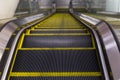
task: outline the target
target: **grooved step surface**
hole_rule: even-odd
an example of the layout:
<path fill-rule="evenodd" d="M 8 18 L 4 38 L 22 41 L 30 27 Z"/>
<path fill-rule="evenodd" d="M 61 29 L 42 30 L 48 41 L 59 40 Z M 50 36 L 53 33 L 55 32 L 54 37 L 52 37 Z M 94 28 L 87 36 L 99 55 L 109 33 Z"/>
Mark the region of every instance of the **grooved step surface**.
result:
<path fill-rule="evenodd" d="M 61 13 L 63 14 L 59 13 L 58 14 L 54 14 L 52 17 L 48 18 L 45 20 L 36 25 L 35 24 L 35 28 L 41 29 L 39 28 L 44 29 L 46 28 L 47 29 L 80 29 L 81 27 L 81 30 L 84 26 L 85 25 L 81 24 L 74 18 L 69 14 L 67 13 Z"/>
<path fill-rule="evenodd" d="M 15 61 L 15 64 L 13 68 L 13 72 L 99 72 L 100 70 L 100 66 L 98 65 L 98 61 L 96 55 L 96 51 L 94 50 L 86 50 L 88 51 L 82 50 L 44 50 L 46 51 L 33 50 L 30 51 L 26 50 L 20 51 L 22 50 L 18 51 L 17 57 Z"/>
<path fill-rule="evenodd" d="M 27 36 L 29 35 L 25 36 L 24 43 L 23 41 L 23 46 L 21 47 L 28 48 L 41 48 L 39 47 L 46 48 L 50 48 L 65 47 L 94 47 L 92 45 L 91 36 L 89 35 L 73 36 L 37 36 L 39 35 L 35 36 L 29 36 L 31 35 Z"/>
<path fill-rule="evenodd" d="M 94 77 L 11 77 L 10 80 L 102 80 L 101 77 L 97 77 L 93 76 Z"/>
<path fill-rule="evenodd" d="M 37 34 L 44 33 L 48 34 L 49 33 L 87 33 L 87 30 L 56 30 L 58 31 L 55 30 L 51 31 L 53 30 L 49 31 L 50 30 L 46 31 L 44 31 L 40 30 L 42 31 L 38 30 L 33 30 L 35 31 L 31 31 L 30 33 Z"/>
<path fill-rule="evenodd" d="M 94 39 L 91 33 L 88 32 L 84 25 L 79 22 L 75 19 L 69 14 L 65 13 L 58 13 L 37 24 L 29 29 L 26 30 L 26 33 L 23 33 L 22 37 L 19 40 L 19 42 L 17 46 L 18 47 L 14 54 L 13 61 L 10 68 L 10 72 L 8 75 L 8 80 L 104 80 L 103 77 L 103 73 L 101 72 L 101 68 L 100 61 L 98 57 L 98 54 L 95 46 Z"/>

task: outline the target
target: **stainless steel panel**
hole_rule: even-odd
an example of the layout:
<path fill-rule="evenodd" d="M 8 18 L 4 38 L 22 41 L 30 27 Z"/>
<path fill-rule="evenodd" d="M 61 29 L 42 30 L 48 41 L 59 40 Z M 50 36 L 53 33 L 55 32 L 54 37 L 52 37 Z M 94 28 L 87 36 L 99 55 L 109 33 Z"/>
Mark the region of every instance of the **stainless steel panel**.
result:
<path fill-rule="evenodd" d="M 51 14 L 50 13 L 45 17 L 27 26 L 21 29 L 16 36 L 13 43 L 11 48 L 10 51 L 6 64 L 2 75 L 1 78 L 1 80 L 6 80 L 9 69 L 11 62 L 14 52 L 15 48 L 19 38 L 24 30 L 31 27 L 32 26 L 40 22 L 49 16 L 55 12 L 51 12 Z"/>
<path fill-rule="evenodd" d="M 17 28 L 18 27 L 15 23 L 11 22 L 9 23 L 4 27 L 0 33 L 0 62 L 1 60 L 1 59 L 5 49 L 10 38 L 13 33 Z"/>
<path fill-rule="evenodd" d="M 97 27 L 97 29 L 103 40 L 105 47 L 105 48 L 109 61 L 112 72 L 112 73 L 114 80 L 120 80 L 120 52 L 118 48 L 117 44 L 111 31 L 109 27 L 107 27 L 107 24 L 103 22 L 104 23 L 99 24 Z"/>
<path fill-rule="evenodd" d="M 49 12 L 44 12 L 46 13 L 43 13 L 36 15 L 24 18 L 25 19 L 20 19 L 13 21 L 10 22 L 4 26 L 4 27 L 0 32 L 0 62 L 2 57 L 2 56 L 4 52 L 8 42 L 14 31 L 19 27 L 23 25 L 33 21 L 44 17 L 44 16 L 49 14 Z"/>
<path fill-rule="evenodd" d="M 98 46 L 98 51 L 99 51 L 100 59 L 101 60 L 101 64 L 102 64 L 103 72 L 104 73 L 105 80 L 111 80 L 109 79 L 108 70 L 107 70 L 107 66 L 105 62 L 104 55 L 103 55 L 103 50 L 102 50 L 102 47 L 97 32 L 93 28 L 86 24 L 85 22 L 81 21 L 82 18 L 84 20 L 87 21 L 87 22 L 90 21 L 91 22 L 91 24 L 93 23 L 94 25 L 96 21 L 96 24 L 97 24 L 97 22 L 99 22 L 100 20 L 97 20 L 92 18 L 90 19 L 90 17 L 88 18 L 88 16 L 85 17 L 85 14 L 83 18 L 82 17 L 81 15 L 83 15 L 82 13 L 80 16 L 79 15 L 74 15 L 79 21 L 82 22 L 83 24 L 86 25 L 86 27 L 88 27 L 92 31 L 93 35 L 95 36 L 96 42 Z M 79 17 L 81 17 L 81 19 Z M 88 19 L 87 18 L 88 18 Z M 90 20 L 91 20 L 91 21 Z M 92 21 L 93 21 L 93 22 Z"/>
<path fill-rule="evenodd" d="M 97 29 L 98 33 L 100 36 L 103 42 L 104 47 L 109 61 L 110 66 L 112 71 L 112 75 L 114 79 L 115 80 L 120 80 L 120 50 L 116 40 L 115 41 L 115 37 L 114 34 L 110 25 L 109 25 L 105 22 L 91 17 L 81 14 L 79 15 L 77 12 L 78 15 L 77 16 L 81 19 L 87 22 L 88 22 L 93 25 L 97 27 L 94 27 Z M 107 78 L 106 80 L 108 80 Z"/>

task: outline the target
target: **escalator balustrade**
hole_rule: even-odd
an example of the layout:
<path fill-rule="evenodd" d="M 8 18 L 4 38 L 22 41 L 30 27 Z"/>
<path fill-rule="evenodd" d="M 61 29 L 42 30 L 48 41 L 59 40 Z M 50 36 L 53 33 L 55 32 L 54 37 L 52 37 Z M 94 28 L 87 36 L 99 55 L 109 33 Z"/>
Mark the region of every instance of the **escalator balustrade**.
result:
<path fill-rule="evenodd" d="M 99 58 L 99 54 L 97 51 L 97 49 L 93 35 L 85 26 L 78 22 L 69 14 L 65 13 L 56 13 L 56 14 L 32 27 L 24 32 L 20 38 L 15 52 L 14 54 L 13 60 L 11 64 L 10 71 L 8 75 L 8 80 L 103 80 L 104 78 L 103 73 L 101 68 L 101 64 Z"/>

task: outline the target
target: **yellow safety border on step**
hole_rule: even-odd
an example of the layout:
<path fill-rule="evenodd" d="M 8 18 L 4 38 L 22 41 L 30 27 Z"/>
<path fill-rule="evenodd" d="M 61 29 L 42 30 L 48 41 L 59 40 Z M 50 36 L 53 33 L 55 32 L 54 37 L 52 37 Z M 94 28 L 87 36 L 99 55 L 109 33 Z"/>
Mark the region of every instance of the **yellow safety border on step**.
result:
<path fill-rule="evenodd" d="M 25 34 L 22 34 L 22 35 L 18 44 L 18 47 L 19 49 L 23 47 L 22 46 L 24 40 Z"/>
<path fill-rule="evenodd" d="M 10 75 L 10 76 L 15 77 L 79 77 L 90 76 L 88 77 L 93 76 L 102 76 L 101 72 L 12 72 Z"/>

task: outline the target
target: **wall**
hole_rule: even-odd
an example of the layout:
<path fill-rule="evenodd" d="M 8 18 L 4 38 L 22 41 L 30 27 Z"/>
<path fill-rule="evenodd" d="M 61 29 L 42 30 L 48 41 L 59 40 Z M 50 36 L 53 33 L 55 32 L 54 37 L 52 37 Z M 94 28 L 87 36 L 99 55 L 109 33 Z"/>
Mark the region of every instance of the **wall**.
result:
<path fill-rule="evenodd" d="M 41 8 L 51 8 L 51 3 L 54 1 L 52 0 L 38 0 L 40 7 Z"/>
<path fill-rule="evenodd" d="M 104 8 L 105 6 L 105 1 L 107 0 L 73 0 L 73 4 L 74 6 L 77 5 L 75 6 L 79 8 L 80 7 L 85 7 L 87 1 L 91 6 L 93 8 Z M 57 4 L 57 8 L 68 8 L 69 6 L 69 4 L 70 0 L 55 0 Z"/>
<path fill-rule="evenodd" d="M 16 9 L 18 4 L 19 0 L 0 0 L 0 19 L 12 18 L 14 16 L 15 12 Z"/>
<path fill-rule="evenodd" d="M 120 0 L 106 0 L 106 11 L 119 12 L 120 12 Z"/>
<path fill-rule="evenodd" d="M 57 8 L 68 8 L 69 6 L 69 4 L 70 0 L 55 0 L 56 2 Z"/>

